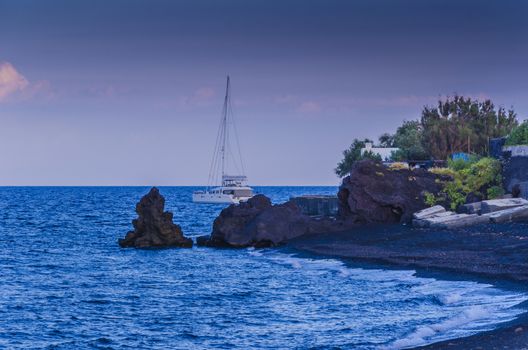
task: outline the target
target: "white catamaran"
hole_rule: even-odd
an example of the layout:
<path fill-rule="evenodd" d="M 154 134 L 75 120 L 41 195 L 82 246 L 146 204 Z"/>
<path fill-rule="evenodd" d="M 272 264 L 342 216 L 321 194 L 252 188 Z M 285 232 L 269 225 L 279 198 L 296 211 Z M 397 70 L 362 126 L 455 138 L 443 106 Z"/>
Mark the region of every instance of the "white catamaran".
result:
<path fill-rule="evenodd" d="M 232 111 L 230 96 L 230 79 L 227 75 L 226 92 L 222 111 L 222 115 L 209 175 L 208 184 L 205 190 L 201 191 L 197 191 L 193 193 L 193 202 L 198 203 L 237 203 L 247 200 L 253 196 L 253 192 L 252 188 L 246 185 L 247 178 L 244 174 L 244 170 L 237 132 Z M 237 155 L 233 154 L 229 139 L 230 129 L 231 125 L 236 141 Z M 229 164 L 241 175 L 228 175 L 226 172 Z M 231 163 L 228 162 L 231 158 Z"/>

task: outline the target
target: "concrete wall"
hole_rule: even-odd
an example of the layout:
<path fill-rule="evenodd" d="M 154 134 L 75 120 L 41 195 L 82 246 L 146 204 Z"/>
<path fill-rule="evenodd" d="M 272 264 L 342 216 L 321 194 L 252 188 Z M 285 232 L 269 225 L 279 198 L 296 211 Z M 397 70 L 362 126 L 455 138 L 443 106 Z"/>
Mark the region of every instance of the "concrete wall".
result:
<path fill-rule="evenodd" d="M 523 198 L 528 199 L 528 145 L 505 146 L 506 138 L 501 138 L 491 139 L 489 144 L 490 156 L 501 160 L 503 168 L 503 186 L 506 191 L 515 195 L 518 195 Z"/>
<path fill-rule="evenodd" d="M 308 196 L 293 197 L 290 199 L 300 208 L 302 213 L 306 215 L 313 216 L 329 216 L 334 217 L 337 215 L 338 207 L 338 200 L 337 196 L 313 195 L 306 195 Z"/>
<path fill-rule="evenodd" d="M 518 145 L 514 146 L 504 146 L 502 150 L 504 151 L 502 152 L 509 152 L 511 155 L 511 157 L 528 157 L 528 145 Z"/>
<path fill-rule="evenodd" d="M 515 185 L 519 185 L 520 194 L 522 197 L 528 199 L 528 157 L 522 156 L 515 156 L 503 160 L 503 185 L 507 192 L 511 193 Z"/>

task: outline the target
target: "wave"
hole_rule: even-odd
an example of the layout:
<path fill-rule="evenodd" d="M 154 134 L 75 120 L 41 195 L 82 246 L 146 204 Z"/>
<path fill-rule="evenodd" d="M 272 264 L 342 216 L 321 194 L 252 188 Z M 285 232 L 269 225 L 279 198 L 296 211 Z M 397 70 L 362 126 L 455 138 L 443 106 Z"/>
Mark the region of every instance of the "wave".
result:
<path fill-rule="evenodd" d="M 413 347 L 423 345 L 428 343 L 428 339 L 440 333 L 444 333 L 475 321 L 488 318 L 492 315 L 491 311 L 481 306 L 474 306 L 465 310 L 456 316 L 439 323 L 418 327 L 413 333 L 402 339 L 395 341 L 388 347 L 385 349 L 397 349 Z"/>
<path fill-rule="evenodd" d="M 249 253 L 249 255 L 257 257 L 259 257 L 263 255 L 260 250 L 256 250 L 254 247 L 251 247 L 247 248 L 247 249 Z"/>
<path fill-rule="evenodd" d="M 303 258 L 271 250 L 259 256 L 291 268 L 299 270 L 303 273 L 330 273 L 360 285 L 367 283 L 373 283 L 378 286 L 383 286 L 386 300 L 362 300 L 362 303 L 386 303 L 386 307 L 397 307 L 398 303 L 412 303 L 436 305 L 433 319 L 423 319 L 415 326 L 415 330 L 399 339 L 388 344 L 382 349 L 398 349 L 418 346 L 462 336 L 467 336 L 482 331 L 493 329 L 497 324 L 510 321 L 524 311 L 514 307 L 528 299 L 526 294 L 504 291 L 496 288 L 491 285 L 470 281 L 445 281 L 432 278 L 417 277 L 415 270 L 392 270 L 356 268 L 347 266 L 344 262 L 334 259 L 321 259 Z M 400 290 L 408 288 L 409 293 L 402 295 Z M 434 321 L 430 324 L 423 324 L 428 322 Z"/>

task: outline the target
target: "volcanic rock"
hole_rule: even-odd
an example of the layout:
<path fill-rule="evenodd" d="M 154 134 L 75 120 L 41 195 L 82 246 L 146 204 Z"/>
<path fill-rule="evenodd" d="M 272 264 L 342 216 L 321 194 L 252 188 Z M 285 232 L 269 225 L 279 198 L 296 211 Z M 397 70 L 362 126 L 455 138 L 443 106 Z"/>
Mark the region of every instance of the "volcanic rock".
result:
<path fill-rule="evenodd" d="M 124 239 L 119 239 L 119 244 L 121 247 L 150 248 L 179 247 L 190 248 L 193 244 L 192 240 L 183 236 L 180 226 L 173 223 L 173 213 L 164 211 L 165 199 L 154 186 L 147 195 L 143 196 L 136 206 L 136 211 L 139 217 L 132 221 L 134 231 L 129 231 Z"/>
<path fill-rule="evenodd" d="M 282 204 L 272 205 L 270 199 L 263 195 L 257 195 L 239 204 L 233 204 L 223 210 L 213 223 L 212 235 L 200 237 L 197 241 L 198 245 L 221 247 L 245 247 L 252 246 L 259 247 L 276 246 L 288 240 L 311 232 L 311 219 L 307 216 L 302 214 L 296 204 L 290 201 Z"/>
<path fill-rule="evenodd" d="M 395 170 L 387 168 L 380 163 L 370 160 L 363 160 L 354 163 L 349 176 L 344 178 L 338 193 L 339 203 L 339 217 L 343 220 L 351 220 L 358 223 L 406 223 L 412 219 L 412 214 L 427 207 L 425 203 L 425 194 L 428 192 L 436 196 L 441 191 L 442 187 L 439 180 L 446 180 L 446 178 L 429 172 L 424 169 L 407 169 Z"/>

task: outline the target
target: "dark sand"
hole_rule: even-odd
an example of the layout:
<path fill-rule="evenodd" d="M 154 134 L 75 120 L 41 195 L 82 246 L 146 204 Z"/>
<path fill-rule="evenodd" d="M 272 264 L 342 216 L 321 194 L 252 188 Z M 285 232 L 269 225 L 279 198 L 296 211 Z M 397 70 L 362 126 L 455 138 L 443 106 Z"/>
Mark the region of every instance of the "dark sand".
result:
<path fill-rule="evenodd" d="M 318 255 L 330 256 L 356 262 L 381 264 L 386 266 L 418 269 L 419 273 L 435 273 L 443 271 L 457 274 L 462 279 L 475 279 L 516 289 L 528 290 L 528 223 L 488 225 L 450 231 L 444 230 L 416 229 L 405 226 L 388 226 L 362 227 L 346 232 L 305 236 L 289 243 L 294 249 Z M 528 315 L 524 314 L 516 320 L 504 325 L 498 329 L 468 337 L 441 342 L 416 349 L 528 349 Z"/>

